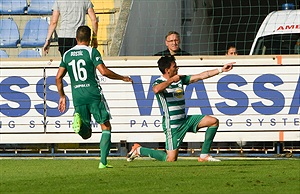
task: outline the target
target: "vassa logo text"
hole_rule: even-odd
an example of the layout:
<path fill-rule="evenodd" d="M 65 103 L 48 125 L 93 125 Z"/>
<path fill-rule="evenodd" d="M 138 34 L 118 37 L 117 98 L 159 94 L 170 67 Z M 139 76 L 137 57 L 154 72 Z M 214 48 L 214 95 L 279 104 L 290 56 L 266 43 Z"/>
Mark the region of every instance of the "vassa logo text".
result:
<path fill-rule="evenodd" d="M 283 80 L 279 76 L 272 74 L 264 74 L 257 77 L 252 83 L 253 87 L 252 89 L 254 94 L 261 99 L 255 102 L 249 103 L 249 98 L 243 90 L 232 89 L 233 84 L 237 88 L 247 85 L 248 83 L 242 76 L 230 74 L 220 78 L 217 83 L 217 92 L 220 97 L 220 102 L 214 104 L 217 110 L 223 114 L 228 115 L 239 115 L 245 112 L 248 108 L 252 108 L 256 113 L 263 115 L 273 115 L 281 112 L 284 107 L 289 107 L 288 112 L 283 114 L 298 114 L 300 105 L 300 77 L 298 77 L 294 90 L 288 92 L 293 93 L 290 105 L 286 103 L 285 95 L 280 91 L 272 89 L 284 84 Z M 34 108 L 39 114 L 51 117 L 57 117 L 62 115 L 57 109 L 57 105 L 59 100 L 59 96 L 56 90 L 52 90 L 49 88 L 55 86 L 55 76 L 48 76 L 45 81 L 43 78 L 38 81 L 35 86 L 35 91 L 40 100 L 40 101 L 30 99 L 32 93 L 21 92 L 14 88 L 18 87 L 21 89 L 28 87 L 32 87 L 25 78 L 17 76 L 13 76 L 3 79 L 0 86 L 1 91 L 1 95 L 4 101 L 0 106 L 0 112 L 4 115 L 10 117 L 20 117 L 25 115 L 31 110 L 31 103 L 35 103 Z M 185 90 L 186 103 L 187 107 L 199 107 L 202 114 L 213 115 L 213 111 L 207 92 L 206 88 L 204 83 L 200 81 L 196 84 L 188 85 Z M 150 84 L 149 88 L 145 88 L 141 80 L 141 76 L 131 76 L 134 82 L 133 86 L 133 90 L 138 107 L 141 116 L 147 116 L 151 115 L 153 102 L 154 102 L 154 95 L 151 84 Z M 236 105 L 232 107 L 225 102 L 226 99 L 234 101 Z M 267 100 L 272 102 L 271 105 L 265 105 L 262 100 Z M 159 76 L 152 76 L 149 83 L 152 83 Z M 196 99 L 191 99 L 193 92 L 195 92 L 197 97 Z M 56 104 L 56 107 L 50 107 L 48 103 Z M 14 106 L 12 107 L 6 101 L 13 102 Z M 67 111 L 69 108 L 69 99 L 67 98 Z M 148 94 L 146 98 L 144 91 L 148 89 Z M 67 87 L 68 85 L 64 80 L 64 86 Z M 273 87 L 266 87 L 271 85 Z M 44 89 L 44 83 L 46 84 Z"/>
<path fill-rule="evenodd" d="M 46 116 L 53 117 L 57 117 L 61 115 L 57 108 L 58 107 L 59 95 L 57 92 L 50 89 L 51 86 L 56 88 L 55 83 L 55 76 L 50 76 L 45 79 L 41 78 L 35 85 L 30 85 L 27 80 L 21 77 L 17 76 L 6 77 L 0 84 L 1 97 L 13 103 L 10 104 L 4 101 L 4 103 L 0 104 L 0 112 L 4 115 L 10 117 L 21 117 L 25 115 L 30 111 L 32 103 L 36 103 L 34 106 L 35 110 L 41 115 L 44 115 L 46 112 Z M 35 91 L 29 92 L 22 92 L 18 91 L 29 87 L 35 87 Z M 37 95 L 41 100 L 31 100 L 33 95 Z M 68 111 L 69 105 L 69 100 L 67 96 L 67 102 L 66 106 Z M 49 103 L 56 104 L 56 106 L 52 107 L 48 106 Z M 68 86 L 67 82 L 64 81 L 64 86 Z M 9 105 L 14 104 L 13 108 Z M 46 105 L 44 103 L 46 99 Z M 18 106 L 14 105 L 18 103 Z M 46 84 L 44 86 L 44 81 Z"/>
<path fill-rule="evenodd" d="M 249 104 L 249 98 L 246 93 L 240 90 L 230 88 L 234 84 L 235 88 L 247 85 L 249 83 L 242 76 L 236 75 L 227 75 L 221 78 L 217 83 L 217 91 L 220 96 L 225 99 L 228 99 L 235 102 L 235 106 L 228 105 L 225 101 L 216 103 L 215 106 L 218 111 L 226 115 L 239 115 L 245 112 L 251 106 L 258 114 L 265 115 L 274 115 L 280 112 L 285 107 L 289 107 L 289 112 L 283 114 L 298 114 L 300 103 L 300 75 L 294 89 L 291 104 L 286 104 L 285 96 L 280 91 L 266 87 L 266 85 L 272 85 L 276 87 L 284 84 L 283 80 L 275 74 L 264 74 L 257 77 L 252 83 L 253 87 L 252 89 L 257 97 L 270 101 L 272 105 L 266 105 L 260 100 Z M 213 115 L 212 107 L 206 90 L 205 85 L 201 80 L 196 84 L 188 85 L 185 89 L 186 107 L 199 107 L 202 114 L 209 115 Z M 151 115 L 154 96 L 151 86 L 148 89 L 148 95 L 145 97 L 143 84 L 140 76 L 131 76 L 135 84 L 133 84 L 134 92 L 137 102 L 139 110 L 141 116 Z M 152 76 L 150 83 L 153 83 L 158 76 Z M 197 99 L 191 99 L 193 92 L 197 95 Z"/>

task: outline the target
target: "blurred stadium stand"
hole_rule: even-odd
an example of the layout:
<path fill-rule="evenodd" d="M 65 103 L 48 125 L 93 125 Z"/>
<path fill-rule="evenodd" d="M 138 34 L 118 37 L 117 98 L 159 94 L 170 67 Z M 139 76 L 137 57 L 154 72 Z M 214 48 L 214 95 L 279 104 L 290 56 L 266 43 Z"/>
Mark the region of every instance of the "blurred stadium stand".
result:
<path fill-rule="evenodd" d="M 37 50 L 33 50 L 27 49 L 29 50 L 25 50 L 21 51 L 18 55 L 18 58 L 37 58 L 41 57 L 41 53 Z"/>
<path fill-rule="evenodd" d="M 5 19 L 1 19 L 0 22 L 0 48 L 17 48 L 17 44 L 18 44 L 20 40 L 20 36 L 18 27 L 14 20 L 12 18 L 9 18 Z"/>
<path fill-rule="evenodd" d="M 7 53 L 5 52 L 7 51 L 1 50 L 0 51 L 0 58 L 8 58 L 9 57 Z"/>
<path fill-rule="evenodd" d="M 49 24 L 46 19 L 40 18 L 35 18 L 31 19 L 26 23 L 22 37 L 20 43 L 22 48 L 27 47 L 43 47 L 44 44 L 47 37 L 48 30 Z"/>
<path fill-rule="evenodd" d="M 27 14 L 40 15 L 51 15 L 52 13 L 52 8 L 54 1 L 55 0 L 30 0 L 30 6 L 28 6 Z"/>
<path fill-rule="evenodd" d="M 28 5 L 27 0 L 0 0 L 0 14 L 25 14 L 25 12 L 27 9 Z"/>
<path fill-rule="evenodd" d="M 93 2 L 95 12 L 97 17 L 99 21 L 97 40 L 98 40 L 98 49 L 103 56 L 110 56 L 110 49 L 113 37 L 119 17 L 120 10 L 121 4 L 122 1 L 110 0 L 91 0 L 92 4 Z M 90 21 L 87 17 L 88 24 L 90 27 L 92 26 Z"/>
<path fill-rule="evenodd" d="M 10 28 L 10 30 L 18 31 L 19 35 L 19 39 L 17 43 L 9 47 L 7 45 L 3 46 L 0 46 L 5 48 L 16 47 L 15 49 L 6 49 L 6 50 L 10 57 L 17 57 L 19 53 L 23 50 L 23 47 L 30 47 L 34 48 L 43 46 L 45 33 L 44 28 L 38 28 L 42 30 L 28 31 L 29 27 L 33 27 L 32 22 L 38 22 L 36 18 L 40 18 L 45 19 L 49 23 L 51 18 L 52 10 L 51 11 L 54 0 L 12 0 L 14 1 L 0 0 L 1 15 L 1 19 L 6 21 L 13 20 L 16 24 L 14 28 Z M 121 3 L 123 1 L 115 0 L 92 0 L 94 7 L 96 15 L 99 21 L 98 38 L 98 49 L 103 56 L 109 56 L 109 51 L 118 19 Z M 50 43 L 52 47 L 49 52 L 48 56 L 53 57 L 60 57 L 58 50 L 57 35 L 55 32 Z M 32 37 L 36 35 L 38 38 L 33 43 L 27 41 L 34 40 L 28 36 Z M 87 25 L 92 26 L 88 16 L 86 16 Z M 6 36 L 2 36 L 4 28 L 0 27 L 1 35 L 0 39 L 2 39 Z M 12 5 L 15 8 L 11 9 Z M 10 40 L 13 40 L 10 35 Z M 4 27 L 7 27 L 6 23 Z M 17 28 L 18 30 L 14 29 Z"/>

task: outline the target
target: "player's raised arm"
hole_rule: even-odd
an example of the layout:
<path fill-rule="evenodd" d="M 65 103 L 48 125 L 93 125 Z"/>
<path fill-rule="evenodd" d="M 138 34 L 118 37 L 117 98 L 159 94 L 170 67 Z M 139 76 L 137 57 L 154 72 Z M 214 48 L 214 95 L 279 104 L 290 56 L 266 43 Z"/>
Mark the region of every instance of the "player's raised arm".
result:
<path fill-rule="evenodd" d="M 204 71 L 204 72 L 197 74 L 191 76 L 190 83 L 192 83 L 212 77 L 219 74 L 223 72 L 227 72 L 231 70 L 233 68 L 233 64 L 235 64 L 235 62 L 231 62 L 226 64 L 222 67 L 216 69 Z"/>
<path fill-rule="evenodd" d="M 121 80 L 125 82 L 133 82 L 131 78 L 128 76 L 123 76 L 116 73 L 106 67 L 105 64 L 99 64 L 97 67 L 98 70 L 102 75 L 111 79 Z"/>

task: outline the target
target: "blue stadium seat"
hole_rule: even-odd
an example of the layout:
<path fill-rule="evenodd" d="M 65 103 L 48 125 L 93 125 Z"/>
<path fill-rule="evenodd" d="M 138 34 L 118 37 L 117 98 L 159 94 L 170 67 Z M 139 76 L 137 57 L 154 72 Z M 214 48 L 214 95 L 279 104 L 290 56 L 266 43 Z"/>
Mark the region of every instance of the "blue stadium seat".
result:
<path fill-rule="evenodd" d="M 20 43 L 21 47 L 42 47 L 44 44 L 47 37 L 48 29 L 49 25 L 47 21 L 45 19 L 39 18 L 33 18 L 26 23 L 22 37 Z"/>
<path fill-rule="evenodd" d="M 1 19 L 0 22 L 0 48 L 16 48 L 20 40 L 20 35 L 18 27 L 14 20 L 11 18 L 7 18 L 9 19 Z"/>
<path fill-rule="evenodd" d="M 52 7 L 54 3 L 54 0 L 30 0 L 30 4 L 28 8 L 27 14 L 35 14 L 44 15 L 48 15 L 52 14 Z"/>
<path fill-rule="evenodd" d="M 25 14 L 25 11 L 27 8 L 28 7 L 27 0 L 0 0 L 0 14 Z"/>
<path fill-rule="evenodd" d="M 3 50 L 0 50 L 0 58 L 8 58 L 9 57 L 7 53 Z"/>
<path fill-rule="evenodd" d="M 41 55 L 39 51 L 35 50 L 25 50 L 21 51 L 18 55 L 18 58 L 37 58 L 41 57 Z"/>

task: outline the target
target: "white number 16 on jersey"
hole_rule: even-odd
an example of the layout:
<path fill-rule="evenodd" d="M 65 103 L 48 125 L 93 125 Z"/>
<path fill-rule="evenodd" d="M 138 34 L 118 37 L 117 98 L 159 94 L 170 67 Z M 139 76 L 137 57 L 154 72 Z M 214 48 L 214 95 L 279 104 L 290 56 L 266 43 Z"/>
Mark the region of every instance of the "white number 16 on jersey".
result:
<path fill-rule="evenodd" d="M 82 59 L 81 59 L 77 61 L 77 64 L 75 60 L 73 60 L 67 65 L 72 66 L 72 69 L 75 81 L 82 80 L 80 81 L 85 81 L 87 78 L 87 73 L 85 68 L 84 68 L 80 66 L 85 66 L 86 64 L 84 60 Z"/>

